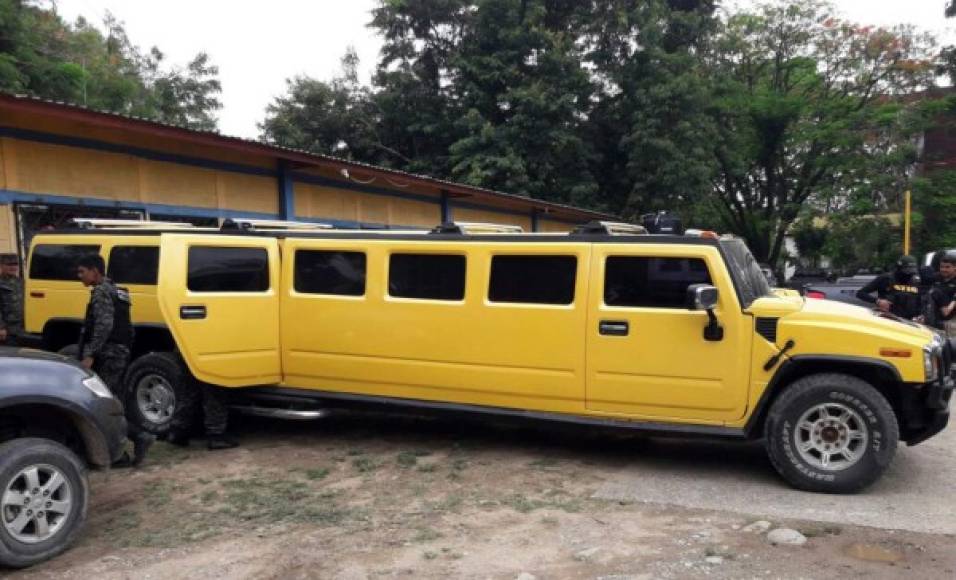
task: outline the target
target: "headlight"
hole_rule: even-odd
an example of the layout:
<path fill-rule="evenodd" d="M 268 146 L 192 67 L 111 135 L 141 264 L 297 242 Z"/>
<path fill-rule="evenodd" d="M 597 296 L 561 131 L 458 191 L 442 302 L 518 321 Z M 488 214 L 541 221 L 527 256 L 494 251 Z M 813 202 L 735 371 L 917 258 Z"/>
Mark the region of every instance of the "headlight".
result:
<path fill-rule="evenodd" d="M 928 347 L 923 349 L 924 357 L 924 365 L 925 379 L 927 382 L 936 380 L 939 376 L 940 359 L 941 359 L 939 350 L 936 348 L 930 348 Z"/>
<path fill-rule="evenodd" d="M 110 390 L 100 377 L 95 375 L 81 381 L 82 383 L 96 395 L 105 398 L 112 398 L 113 396 Z"/>

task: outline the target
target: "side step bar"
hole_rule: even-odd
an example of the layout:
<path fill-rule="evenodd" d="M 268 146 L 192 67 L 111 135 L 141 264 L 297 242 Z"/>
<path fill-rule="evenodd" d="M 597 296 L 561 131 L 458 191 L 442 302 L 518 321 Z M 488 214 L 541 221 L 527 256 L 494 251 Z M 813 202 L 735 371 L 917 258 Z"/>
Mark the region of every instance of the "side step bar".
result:
<path fill-rule="evenodd" d="M 276 408 L 248 405 L 236 405 L 229 408 L 247 415 L 279 419 L 303 421 L 316 420 L 328 416 L 329 411 L 325 409 L 298 409 Z"/>

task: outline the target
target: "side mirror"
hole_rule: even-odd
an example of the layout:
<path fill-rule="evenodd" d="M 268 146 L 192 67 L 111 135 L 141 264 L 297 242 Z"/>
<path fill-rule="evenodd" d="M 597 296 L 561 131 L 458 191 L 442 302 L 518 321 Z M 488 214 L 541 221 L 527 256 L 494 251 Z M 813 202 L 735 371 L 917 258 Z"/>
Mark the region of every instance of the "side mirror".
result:
<path fill-rule="evenodd" d="M 689 309 L 697 311 L 703 310 L 707 312 L 708 318 L 708 323 L 704 330 L 704 338 L 708 341 L 719 341 L 723 339 L 723 329 L 714 313 L 714 308 L 717 306 L 719 298 L 719 292 L 717 288 L 708 284 L 694 284 L 689 286 L 687 291 L 688 305 Z"/>
<path fill-rule="evenodd" d="M 694 284 L 689 286 L 687 292 L 688 308 L 697 311 L 703 310 L 708 311 L 713 310 L 717 306 L 719 299 L 719 292 L 717 288 L 708 284 Z"/>

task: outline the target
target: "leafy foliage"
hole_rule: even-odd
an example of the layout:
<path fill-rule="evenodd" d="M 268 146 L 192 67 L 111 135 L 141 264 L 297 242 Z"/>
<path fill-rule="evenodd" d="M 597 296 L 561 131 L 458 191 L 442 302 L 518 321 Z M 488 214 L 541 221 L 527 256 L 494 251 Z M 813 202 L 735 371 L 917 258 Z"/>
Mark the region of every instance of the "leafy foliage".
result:
<path fill-rule="evenodd" d="M 104 20 L 105 35 L 83 18 L 71 25 L 61 20 L 54 7 L 45 9 L 44 3 L 23 0 L 0 0 L 0 91 L 32 95 L 48 99 L 77 103 L 94 108 L 149 118 L 197 129 L 216 129 L 215 113 L 222 106 L 217 97 L 221 91 L 217 67 L 211 64 L 207 55 L 201 52 L 183 68 L 165 68 L 165 57 L 156 47 L 144 54 L 128 38 L 122 25 L 108 13 Z"/>

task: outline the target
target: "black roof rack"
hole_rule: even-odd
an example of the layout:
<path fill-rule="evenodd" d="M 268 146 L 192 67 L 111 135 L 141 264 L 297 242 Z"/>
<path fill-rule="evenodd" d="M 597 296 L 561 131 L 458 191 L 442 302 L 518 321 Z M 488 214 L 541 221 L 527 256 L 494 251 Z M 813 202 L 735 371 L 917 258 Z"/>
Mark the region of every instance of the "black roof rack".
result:
<path fill-rule="evenodd" d="M 437 234 L 457 234 L 461 235 L 480 234 L 520 234 L 525 232 L 521 226 L 504 224 L 483 223 L 473 222 L 445 222 L 430 230 L 430 233 Z"/>

